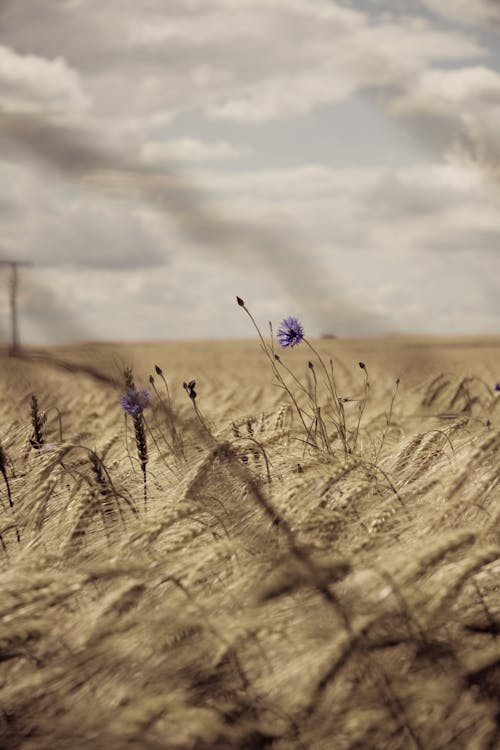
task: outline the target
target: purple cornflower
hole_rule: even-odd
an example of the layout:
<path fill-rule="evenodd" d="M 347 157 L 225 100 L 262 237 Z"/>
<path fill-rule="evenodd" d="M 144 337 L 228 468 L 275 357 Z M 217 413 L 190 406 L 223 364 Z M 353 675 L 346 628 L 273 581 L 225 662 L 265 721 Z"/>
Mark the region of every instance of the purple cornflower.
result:
<path fill-rule="evenodd" d="M 145 389 L 138 390 L 130 388 L 120 397 L 120 405 L 126 413 L 133 417 L 139 416 L 142 412 L 150 403 L 150 393 Z"/>
<path fill-rule="evenodd" d="M 281 347 L 293 347 L 300 343 L 304 337 L 304 332 L 301 324 L 295 317 L 288 317 L 282 321 L 278 329 L 277 334 L 278 341 Z"/>
<path fill-rule="evenodd" d="M 500 382 L 497 382 L 494 388 L 495 391 L 500 391 Z"/>

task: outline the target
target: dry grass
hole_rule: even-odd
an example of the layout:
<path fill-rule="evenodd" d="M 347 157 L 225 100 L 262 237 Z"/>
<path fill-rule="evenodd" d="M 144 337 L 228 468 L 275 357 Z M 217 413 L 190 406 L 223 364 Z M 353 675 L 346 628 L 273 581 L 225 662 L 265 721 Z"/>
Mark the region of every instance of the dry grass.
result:
<path fill-rule="evenodd" d="M 390 339 L 316 342 L 325 357 L 334 356 L 339 393 L 354 399 L 364 390 L 358 360 L 366 361 L 370 374 L 370 397 L 359 434 L 358 451 L 346 458 L 334 441 L 333 454 L 304 448 L 303 433 L 282 391 L 277 388 L 256 343 L 238 342 L 78 346 L 18 360 L 0 355 L 0 437 L 6 483 L 0 475 L 0 747 L 28 750 L 97 748 L 122 750 L 258 748 L 319 750 L 464 748 L 490 750 L 500 746 L 500 615 L 499 406 L 491 387 L 498 378 L 499 339 Z M 131 422 L 126 429 L 118 403 L 122 368 L 131 365 L 137 385 L 147 387 L 152 372 L 159 396 L 167 398 L 153 365 L 160 364 L 169 382 L 172 414 L 153 392 L 153 407 L 145 412 L 148 444 L 147 507 Z M 306 378 L 308 353 L 300 348 L 281 356 L 297 375 Z M 199 416 L 181 384 L 195 377 Z M 37 436 L 32 423 L 33 393 L 40 409 Z M 401 380 L 389 425 L 387 417 L 397 377 Z M 346 402 L 347 418 L 354 419 L 355 402 Z"/>

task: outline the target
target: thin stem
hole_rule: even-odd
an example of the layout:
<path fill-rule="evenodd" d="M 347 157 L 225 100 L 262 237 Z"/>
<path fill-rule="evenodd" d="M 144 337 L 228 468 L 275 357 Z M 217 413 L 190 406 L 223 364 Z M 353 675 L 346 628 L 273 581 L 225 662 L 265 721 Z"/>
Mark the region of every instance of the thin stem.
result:
<path fill-rule="evenodd" d="M 147 509 L 147 502 L 148 498 L 147 493 L 147 479 L 146 464 L 142 464 L 141 469 L 142 467 L 143 477 L 143 496 L 144 506 L 145 512 Z"/>
<path fill-rule="evenodd" d="M 144 418 L 144 424 L 149 433 L 161 459 L 166 467 L 176 476 L 177 476 L 176 472 L 172 468 L 161 453 L 160 448 L 152 430 L 148 423 Z"/>
<path fill-rule="evenodd" d="M 212 442 L 217 442 L 213 434 L 204 417 L 198 407 L 196 403 L 196 399 L 191 397 L 193 408 L 198 419 L 203 429 L 209 437 Z"/>
<path fill-rule="evenodd" d="M 314 405 L 314 401 L 312 401 L 311 397 L 306 388 L 300 381 L 290 368 L 280 359 L 279 355 L 274 354 L 275 361 L 285 369 L 295 382 L 303 393 L 305 393 Z"/>
<path fill-rule="evenodd" d="M 343 444 L 346 456 L 348 452 L 345 421 L 345 414 L 342 403 L 338 396 L 335 380 L 333 373 L 333 363 L 331 359 L 330 362 L 332 373 L 330 374 L 321 356 L 305 336 L 303 340 L 318 360 L 326 378 L 327 385 L 331 393 L 335 410 L 338 416 L 338 425 L 336 425 L 338 434 Z"/>
<path fill-rule="evenodd" d="M 353 442 L 353 450 L 355 450 L 357 445 L 362 417 L 368 400 L 369 384 L 368 372 L 365 364 L 360 362 L 360 368 L 362 364 L 362 368 L 365 376 L 365 387 L 364 396 L 360 404 L 357 423 L 354 437 Z"/>
<path fill-rule="evenodd" d="M 318 352 L 312 345 L 306 337 L 302 338 L 309 348 L 313 353 L 319 362 L 325 374 L 327 381 L 328 385 L 330 389 L 335 402 L 338 403 L 338 395 L 336 390 L 335 381 L 333 377 L 331 378 L 327 368 L 321 356 Z"/>
<path fill-rule="evenodd" d="M 398 391 L 400 380 L 397 378 L 390 405 L 389 413 L 386 417 L 386 423 L 380 444 L 378 448 L 377 453 L 374 460 L 374 463 L 377 464 L 379 460 L 380 456 L 389 428 L 392 417 L 394 403 Z"/>
<path fill-rule="evenodd" d="M 249 317 L 253 325 L 256 330 L 260 340 L 262 349 L 270 361 L 274 372 L 276 368 L 273 355 L 274 353 L 273 349 L 269 350 L 268 346 L 267 346 L 259 328 L 254 318 L 244 303 L 241 306 Z"/>
<path fill-rule="evenodd" d="M 174 448 L 172 444 L 168 440 L 162 429 L 158 427 L 160 433 L 170 452 L 174 453 Z M 165 411 L 168 418 L 168 412 L 167 408 L 163 402 L 158 390 L 155 385 L 153 380 L 151 384 L 153 389 Z M 169 427 L 170 430 L 170 424 Z"/>
<path fill-rule="evenodd" d="M 273 346 L 269 347 L 266 344 L 261 332 L 254 318 L 246 306 L 243 303 L 241 306 L 249 317 L 253 325 L 256 330 L 260 340 L 261 346 L 271 365 L 274 374 L 278 381 L 286 392 L 293 403 L 306 434 L 308 433 L 308 429 L 302 414 L 302 411 L 296 399 L 281 375 L 277 367 L 274 352 Z"/>
<path fill-rule="evenodd" d="M 1 453 L 2 452 L 0 464 L 0 471 L 2 474 L 6 486 L 9 505 L 10 508 L 14 517 L 15 526 L 17 542 L 20 543 L 21 541 L 19 529 L 15 520 L 14 511 L 14 506 L 12 498 L 11 491 L 4 462 L 3 455 L 3 449 L 0 448 Z"/>

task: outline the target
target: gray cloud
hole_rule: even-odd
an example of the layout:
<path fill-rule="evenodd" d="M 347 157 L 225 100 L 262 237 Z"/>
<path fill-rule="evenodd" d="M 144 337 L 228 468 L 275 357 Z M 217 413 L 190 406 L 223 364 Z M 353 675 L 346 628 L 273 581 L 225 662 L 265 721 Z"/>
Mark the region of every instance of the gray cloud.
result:
<path fill-rule="evenodd" d="M 4 142 L 84 186 L 93 193 L 131 202 L 138 199 L 162 212 L 190 241 L 196 244 L 200 253 L 210 252 L 214 258 L 224 263 L 240 263 L 243 269 L 248 262 L 263 264 L 276 279 L 277 283 L 302 305 L 309 308 L 317 326 L 324 329 L 334 314 L 346 330 L 352 330 L 364 317 L 367 323 L 372 319 L 352 306 L 340 289 L 333 289 L 334 279 L 325 280 L 322 270 L 315 258 L 310 256 L 299 246 L 291 233 L 277 233 L 263 226 L 217 214 L 203 193 L 185 177 L 172 173 L 157 172 L 138 161 L 112 150 L 94 146 L 90 135 L 85 129 L 44 122 L 18 116 L 5 118 L 0 125 L 0 137 Z M 317 301 L 325 298 L 333 300 L 326 310 L 316 305 Z M 75 229 L 57 229 L 60 241 L 69 230 L 75 240 Z M 87 257 L 91 260 L 99 256 L 99 250 L 90 250 Z M 76 235 L 79 247 L 85 252 L 85 240 Z"/>
<path fill-rule="evenodd" d="M 500 23 L 500 8 L 497 0 L 421 0 L 423 5 L 438 15 L 448 20 L 466 25 L 470 24 L 483 25 L 488 25 L 492 23 Z"/>
<path fill-rule="evenodd" d="M 486 266 L 487 273 L 484 278 L 490 277 L 489 271 L 493 270 L 491 266 L 493 260 L 498 266 L 500 271 L 500 227 L 496 229 L 458 228 L 455 232 L 449 231 L 445 237 L 435 237 L 429 247 L 429 252 L 445 253 L 451 257 L 446 261 L 459 265 L 463 264 L 463 254 L 468 255 L 476 266 Z"/>
<path fill-rule="evenodd" d="M 0 196 L 0 218 L 5 221 L 6 220 L 18 219 L 20 216 L 20 206 L 13 200 L 11 198 Z"/>
<path fill-rule="evenodd" d="M 80 181 L 94 170 L 105 169 L 115 166 L 116 160 L 109 151 L 96 145 L 89 132 L 77 127 L 54 124 L 32 116 L 3 116 L 0 126 L 0 147 L 12 153 L 16 151 L 23 164 L 30 160 L 57 171 L 63 181 L 59 184 L 42 169 L 31 173 L 16 196 L 5 199 L 20 220 L 20 227 L 7 244 L 10 256 L 31 257 L 36 248 L 36 262 L 40 264 L 69 264 L 99 268 L 121 269 L 163 265 L 167 257 L 165 244 L 152 236 L 136 207 L 117 202 L 98 200 L 89 193 L 81 192 Z M 45 195 L 46 180 L 50 180 L 54 190 Z M 66 186 L 64 180 L 71 180 Z"/>
<path fill-rule="evenodd" d="M 90 331 L 82 322 L 81 310 L 76 310 L 65 296 L 58 273 L 49 272 L 48 277 L 38 268 L 20 268 L 19 273 L 18 300 L 18 312 L 21 341 L 31 341 L 41 338 L 48 342 L 57 342 L 67 340 L 88 340 L 92 338 Z M 8 289 L 11 270 L 7 267 L 0 268 L 0 308 L 3 312 L 0 316 L 0 341 L 11 340 L 10 316 L 10 309 L 8 305 Z"/>
<path fill-rule="evenodd" d="M 449 191 L 446 195 L 438 187 L 417 185 L 406 182 L 394 171 L 387 171 L 380 179 L 375 186 L 366 193 L 366 211 L 370 216 L 373 222 L 375 218 L 393 221 L 420 217 L 424 220 L 442 212 L 444 208 L 460 201 L 460 196 Z"/>
<path fill-rule="evenodd" d="M 0 151 L 8 152 L 13 149 L 21 156 L 28 155 L 71 178 L 77 179 L 90 170 L 111 168 L 117 164 L 116 157 L 96 140 L 96 133 L 77 125 L 71 126 L 50 121 L 42 117 L 35 117 L 19 114 L 4 114 L 0 122 Z"/>
<path fill-rule="evenodd" d="M 19 252 L 27 258 L 32 247 L 39 247 L 36 259 L 37 264 L 58 265 L 69 265 L 83 267 L 121 270 L 163 266 L 167 260 L 167 254 L 148 230 L 137 211 L 120 206 L 83 198 L 74 206 L 58 209 L 56 214 L 49 217 L 42 215 L 30 216 L 29 226 L 19 244 Z"/>

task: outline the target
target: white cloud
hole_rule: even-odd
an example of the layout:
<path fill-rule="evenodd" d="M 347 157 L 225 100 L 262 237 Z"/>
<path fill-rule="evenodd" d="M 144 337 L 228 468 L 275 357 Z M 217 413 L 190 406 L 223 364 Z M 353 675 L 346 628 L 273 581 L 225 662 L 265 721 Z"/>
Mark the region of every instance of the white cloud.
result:
<path fill-rule="evenodd" d="M 257 122 L 310 112 L 319 105 L 343 100 L 355 91 L 371 86 L 388 86 L 400 83 L 405 76 L 434 60 L 476 59 L 484 56 L 485 50 L 468 34 L 437 27 L 419 17 L 407 17 L 391 22 L 328 0 L 258 0 L 215 0 L 209 4 L 200 2 L 149 2 L 147 14 L 136 2 L 83 3 L 69 11 L 56 4 L 48 3 L 34 26 L 28 7 L 16 9 L 17 24 L 7 28 L 15 42 L 32 45 L 45 59 L 55 56 L 53 27 L 61 30 L 57 37 L 57 53 L 77 65 L 98 116 L 131 119 L 198 108 L 212 117 L 242 122 Z"/>
<path fill-rule="evenodd" d="M 309 112 L 319 105 L 345 100 L 357 91 L 369 88 L 403 87 L 433 60 L 447 61 L 484 57 L 485 51 L 475 41 L 457 32 L 438 30 L 422 19 L 405 18 L 399 23 L 370 23 L 366 16 L 363 23 L 358 16 L 350 29 L 341 29 L 334 23 L 329 27 L 326 23 L 311 24 L 311 33 L 296 49 L 291 46 L 279 48 L 266 70 L 259 68 L 253 75 L 241 70 L 237 96 L 231 95 L 228 90 L 218 95 L 205 109 L 208 117 L 235 120 L 241 122 L 260 122 Z M 296 17 L 294 29 L 297 34 L 300 29 L 300 20 Z"/>
<path fill-rule="evenodd" d="M 21 55 L 6 46 L 0 46 L 0 106 L 6 113 L 38 114 L 57 115 L 64 118 L 68 113 L 83 112 L 89 108 L 90 100 L 83 90 L 78 74 L 68 66 L 65 60 L 60 57 L 51 60 L 35 55 Z"/>
<path fill-rule="evenodd" d="M 393 100 L 393 111 L 401 114 L 422 111 L 427 111 L 445 114 L 461 112 L 465 114 L 472 113 L 480 117 L 482 112 L 477 108 L 490 108 L 493 103 L 500 107 L 500 74 L 492 69 L 482 66 L 451 69 L 431 69 L 422 73 L 413 88 Z"/>

